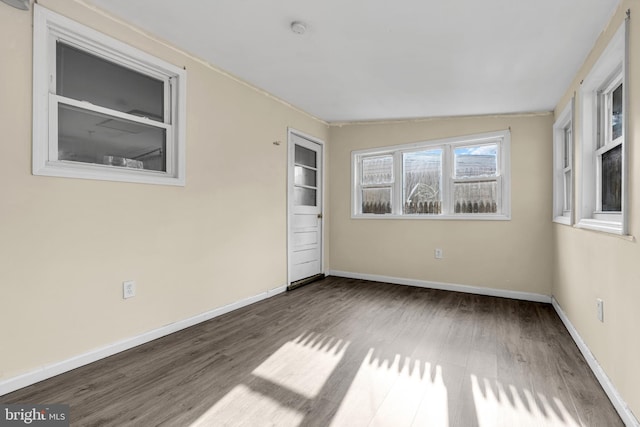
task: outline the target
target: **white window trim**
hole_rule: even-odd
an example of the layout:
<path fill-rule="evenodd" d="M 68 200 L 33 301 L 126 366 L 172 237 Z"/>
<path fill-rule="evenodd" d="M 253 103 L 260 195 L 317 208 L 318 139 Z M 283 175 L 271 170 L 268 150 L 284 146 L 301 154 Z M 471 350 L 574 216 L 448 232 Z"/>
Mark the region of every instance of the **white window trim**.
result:
<path fill-rule="evenodd" d="M 352 174 L 351 179 L 352 194 L 351 199 L 351 219 L 401 219 L 424 220 L 479 220 L 500 221 L 511 220 L 511 188 L 510 165 L 510 130 L 499 131 L 434 140 L 362 150 L 353 151 L 351 157 Z M 394 181 L 392 189 L 392 212 L 402 212 L 402 153 L 424 149 L 443 148 L 448 151 L 460 146 L 480 145 L 493 142 L 498 143 L 498 195 L 501 212 L 495 213 L 457 214 L 453 213 L 453 197 L 449 198 L 449 206 L 445 207 L 447 201 L 443 199 L 443 214 L 364 214 L 360 213 L 361 199 L 359 180 L 359 157 L 389 154 L 394 155 Z M 447 171 L 453 172 L 452 166 L 447 163 L 451 162 L 448 155 L 443 155 L 443 173 L 442 192 L 450 194 L 452 181 L 462 181 L 446 175 Z"/>
<path fill-rule="evenodd" d="M 186 71 L 99 32 L 35 4 L 34 11 L 33 86 L 33 151 L 32 166 L 34 175 L 142 183 L 185 186 L 186 147 Z M 120 64 L 165 81 L 165 98 L 170 99 L 172 103 L 165 103 L 165 117 L 169 117 L 169 124 L 124 114 L 126 119 L 167 129 L 167 172 L 121 168 L 89 163 L 59 161 L 57 155 L 57 104 L 75 105 L 88 111 L 105 112 L 113 116 L 120 116 L 116 112 L 88 103 L 76 101 L 56 95 L 50 91 L 50 71 L 55 59 L 55 37 L 71 45 L 80 47 L 101 57 L 111 59 Z"/>
<path fill-rule="evenodd" d="M 629 114 L 628 79 L 628 59 L 627 23 L 625 22 L 617 31 L 587 76 L 582 83 L 581 94 L 581 154 L 580 201 L 577 205 L 577 220 L 576 227 L 620 235 L 626 235 L 628 231 L 628 216 L 627 212 L 628 198 L 628 176 L 627 157 L 628 143 L 624 142 L 628 131 Z M 621 140 L 616 143 L 623 143 L 622 156 L 622 207 L 620 213 L 604 213 L 598 211 L 599 199 L 599 170 L 597 158 L 598 144 L 598 123 L 601 119 L 598 115 L 598 104 L 599 92 L 612 82 L 618 73 L 622 73 L 623 93 L 623 130 Z"/>
<path fill-rule="evenodd" d="M 553 126 L 553 215 L 552 220 L 557 223 L 567 225 L 572 225 L 573 220 L 572 215 L 574 210 L 564 211 L 564 200 L 566 196 L 565 179 L 565 174 L 566 170 L 570 170 L 572 174 L 572 178 L 570 184 L 573 190 L 574 175 L 573 160 L 573 143 L 575 133 L 573 127 L 574 122 L 573 117 L 575 98 L 572 98 L 559 116 Z M 569 149 L 569 165 L 566 169 L 564 164 L 566 129 L 571 128 L 571 139 Z M 574 191 L 570 191 L 571 198 L 573 198 Z M 571 207 L 573 208 L 573 199 Z"/>

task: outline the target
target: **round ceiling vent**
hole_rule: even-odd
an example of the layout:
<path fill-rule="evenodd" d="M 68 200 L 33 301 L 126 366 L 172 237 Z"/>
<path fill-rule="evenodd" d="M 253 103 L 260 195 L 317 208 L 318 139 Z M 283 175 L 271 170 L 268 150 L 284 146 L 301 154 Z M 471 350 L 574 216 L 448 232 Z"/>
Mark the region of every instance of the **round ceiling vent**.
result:
<path fill-rule="evenodd" d="M 291 30 L 296 34 L 297 34 L 301 35 L 305 33 L 307 28 L 305 23 L 304 23 L 300 21 L 293 21 L 290 26 Z"/>

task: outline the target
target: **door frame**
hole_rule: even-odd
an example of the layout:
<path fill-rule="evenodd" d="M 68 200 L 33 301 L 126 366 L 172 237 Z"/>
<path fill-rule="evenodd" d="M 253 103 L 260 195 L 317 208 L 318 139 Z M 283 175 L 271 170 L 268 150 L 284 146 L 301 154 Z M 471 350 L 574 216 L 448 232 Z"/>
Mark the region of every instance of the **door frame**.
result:
<path fill-rule="evenodd" d="M 325 274 L 325 264 L 326 218 L 325 214 L 326 162 L 326 145 L 324 141 L 320 139 L 290 127 L 287 127 L 287 186 L 286 190 L 287 216 L 286 222 L 287 226 L 287 289 L 291 284 L 291 260 L 292 240 L 291 221 L 293 197 L 293 191 L 294 177 L 292 172 L 293 168 L 294 159 L 293 155 L 294 151 L 294 144 L 292 140 L 292 134 L 318 144 L 321 148 L 321 166 L 322 168 L 321 177 L 322 188 L 320 193 L 320 197 L 322 220 L 320 234 L 321 238 L 320 247 L 320 273 Z"/>

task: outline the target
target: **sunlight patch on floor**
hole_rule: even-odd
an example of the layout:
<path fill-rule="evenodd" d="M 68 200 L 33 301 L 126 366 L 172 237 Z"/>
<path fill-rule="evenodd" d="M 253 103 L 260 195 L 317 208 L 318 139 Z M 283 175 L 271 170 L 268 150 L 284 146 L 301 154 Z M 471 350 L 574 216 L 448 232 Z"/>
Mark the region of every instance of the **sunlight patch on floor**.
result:
<path fill-rule="evenodd" d="M 443 380 L 443 376 L 442 367 L 438 365 L 432 366 L 427 362 L 425 365 L 425 372 L 432 372 L 432 376 L 427 375 L 422 381 L 426 386 L 417 412 L 414 417 L 412 425 L 417 426 L 422 426 L 445 427 L 449 426 L 448 392 Z"/>
<path fill-rule="evenodd" d="M 309 399 L 315 398 L 344 355 L 349 343 L 344 341 L 324 337 L 316 336 L 310 339 L 303 340 L 299 339 L 287 342 L 274 353 L 252 372 L 252 374 L 283 387 Z"/>
<path fill-rule="evenodd" d="M 434 367 L 429 364 L 396 355 L 393 360 L 378 360 L 374 355 L 376 350 L 370 349 L 341 403 L 331 425 L 336 426 L 364 425 L 379 426 L 389 426 L 410 425 L 417 416 L 421 417 L 418 425 L 441 426 L 446 427 L 448 423 L 447 391 L 442 379 L 442 372 L 439 366 Z"/>
<path fill-rule="evenodd" d="M 234 388 L 192 424 L 191 427 L 204 427 L 230 425 L 269 425 L 269 419 L 277 419 L 278 425 L 297 426 L 303 421 L 304 414 L 283 405 L 263 394 L 253 391 L 245 385 L 239 385 Z"/>
<path fill-rule="evenodd" d="M 560 399 L 554 397 L 551 401 L 543 394 L 534 395 L 532 391 L 525 389 L 519 389 L 512 385 L 504 385 L 498 381 L 487 379 L 479 379 L 476 375 L 471 375 L 471 385 L 478 423 L 478 427 L 491 427 L 499 425 L 515 425 L 519 427 L 534 426 L 578 427 L 579 425 Z"/>

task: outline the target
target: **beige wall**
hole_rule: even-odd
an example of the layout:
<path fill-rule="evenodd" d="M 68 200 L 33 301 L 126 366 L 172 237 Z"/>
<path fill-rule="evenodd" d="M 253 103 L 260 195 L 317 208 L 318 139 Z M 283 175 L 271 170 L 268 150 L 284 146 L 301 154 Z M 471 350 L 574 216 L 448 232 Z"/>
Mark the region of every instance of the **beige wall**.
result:
<path fill-rule="evenodd" d="M 331 205 L 330 259 L 333 270 L 501 289 L 551 295 L 551 244 L 550 205 L 551 171 L 550 167 L 552 114 L 486 117 L 448 118 L 417 121 L 345 125 L 331 128 L 331 175 L 329 179 L 329 197 Z M 480 221 L 377 219 L 350 219 L 351 179 L 351 151 L 356 150 L 508 129 L 511 129 L 512 221 Z M 435 247 L 444 249 L 444 259 L 435 261 L 433 253 Z"/>
<path fill-rule="evenodd" d="M 554 225 L 553 241 L 556 260 L 553 275 L 553 294 L 598 361 L 636 417 L 640 419 L 640 365 L 637 358 L 640 353 L 640 342 L 638 338 L 640 289 L 640 248 L 636 239 L 640 236 L 640 172 L 640 151 L 637 144 L 640 138 L 640 53 L 640 8 L 634 8 L 638 1 L 623 1 L 620 7 L 572 83 L 558 104 L 556 110 L 557 115 L 566 106 L 574 92 L 578 93 L 576 100 L 576 142 L 575 159 L 580 159 L 580 83 L 587 75 L 615 32 L 623 22 L 625 10 L 632 8 L 630 27 L 630 79 L 627 83 L 630 91 L 630 98 L 628 115 L 630 132 L 625 141 L 629 144 L 630 234 L 636 238 L 632 241 L 614 236 L 561 225 Z M 605 322 L 600 324 L 596 316 L 596 298 L 603 298 L 605 305 Z M 580 176 L 580 162 L 576 161 L 576 175 Z M 575 181 L 575 188 L 579 188 L 579 182 Z"/>
<path fill-rule="evenodd" d="M 172 63 L 187 67 L 187 183 L 186 188 L 33 176 L 31 172 L 31 114 L 32 14 L 0 4 L 0 115 L 1 119 L 0 170 L 0 323 L 4 326 L 0 354 L 0 381 L 266 291 L 286 284 L 286 198 L 287 126 L 327 141 L 328 126 L 187 56 L 70 0 L 40 0 L 39 4 L 95 28 Z M 123 280 L 137 281 L 137 297 L 124 301 L 121 297 Z M 283 142 L 279 147 L 271 143 L 277 139 Z"/>

